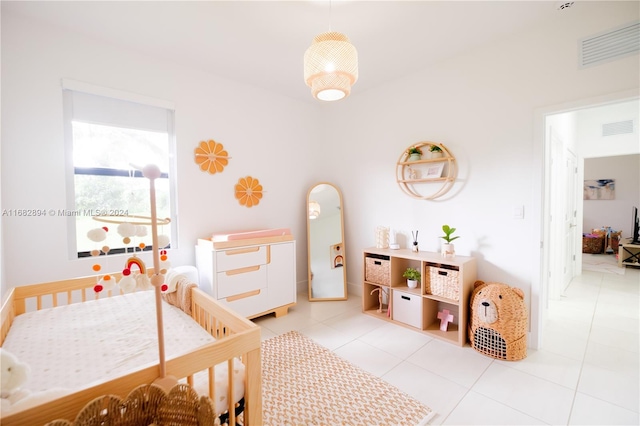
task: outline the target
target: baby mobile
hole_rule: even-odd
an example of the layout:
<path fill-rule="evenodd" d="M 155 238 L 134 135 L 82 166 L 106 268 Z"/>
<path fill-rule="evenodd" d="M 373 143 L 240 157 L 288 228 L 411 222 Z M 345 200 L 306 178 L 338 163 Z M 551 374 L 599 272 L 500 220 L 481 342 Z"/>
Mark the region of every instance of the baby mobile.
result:
<path fill-rule="evenodd" d="M 117 229 L 118 234 L 122 237 L 126 253 L 133 237 L 143 237 L 147 235 L 146 226 L 151 225 L 153 265 L 153 275 L 149 278 L 145 264 L 136 254 L 134 248 L 133 255 L 128 258 L 122 271 L 122 277 L 117 285 L 122 293 L 127 293 L 140 289 L 154 288 L 155 292 L 156 317 L 158 337 L 159 365 L 159 377 L 154 381 L 166 390 L 170 389 L 177 381 L 174 377 L 166 375 L 162 310 L 162 298 L 161 293 L 168 292 L 168 286 L 165 282 L 165 276 L 170 265 L 168 261 L 166 249 L 171 241 L 167 235 L 158 235 L 158 225 L 167 225 L 171 219 L 158 219 L 156 212 L 155 180 L 161 175 L 160 169 L 155 165 L 151 164 L 144 167 L 142 171 L 143 176 L 149 179 L 149 189 L 151 213 L 150 217 L 133 215 L 120 217 L 106 215 L 93 217 L 94 220 L 106 223 L 118 224 Z M 94 289 L 96 295 L 102 291 L 115 289 L 116 284 L 114 278 L 108 274 L 99 277 Z M 108 226 L 90 230 L 87 235 L 93 242 L 102 242 L 107 238 Z M 107 254 L 110 250 L 108 246 L 103 246 L 101 250 L 95 250 L 91 251 L 92 256 L 99 256 L 101 251 Z M 101 271 L 101 266 L 97 262 L 92 267 L 95 272 Z M 138 247 L 141 251 L 147 246 L 143 243 L 139 243 Z"/>
<path fill-rule="evenodd" d="M 152 286 L 144 261 L 136 255 L 135 246 L 132 254 L 125 262 L 121 278 L 119 282 L 110 274 L 98 275 L 97 283 L 94 287 L 94 292 L 99 293 L 103 291 L 114 291 L 117 285 L 123 293 L 129 293 L 138 290 L 150 290 Z M 131 216 L 124 217 L 102 216 L 93 216 L 94 220 L 107 223 L 118 224 L 117 233 L 122 237 L 122 241 L 125 245 L 125 251 L 129 253 L 129 246 L 132 242 L 132 238 L 143 238 L 148 235 L 146 225 L 151 225 L 151 218 L 142 216 Z M 167 235 L 162 234 L 157 237 L 158 241 L 160 274 L 165 275 L 170 266 L 166 248 L 171 242 Z M 89 230 L 87 236 L 90 240 L 98 243 L 105 240 L 109 231 L 107 226 Z M 100 256 L 102 251 L 105 255 L 111 250 L 106 245 L 99 249 L 91 250 L 91 255 L 95 257 Z M 103 267 L 97 262 L 92 265 L 93 272 L 99 273 Z M 170 223 L 170 219 L 156 219 L 157 224 L 164 225 Z M 143 241 L 136 245 L 141 252 L 147 246 Z M 161 292 L 166 292 L 168 288 L 167 284 L 162 283 Z"/>

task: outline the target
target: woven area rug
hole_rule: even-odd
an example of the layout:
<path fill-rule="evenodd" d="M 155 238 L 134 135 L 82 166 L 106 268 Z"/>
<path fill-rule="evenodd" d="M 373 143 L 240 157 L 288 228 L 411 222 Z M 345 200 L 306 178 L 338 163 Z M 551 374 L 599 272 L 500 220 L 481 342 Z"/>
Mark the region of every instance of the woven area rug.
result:
<path fill-rule="evenodd" d="M 298 332 L 292 331 L 262 342 L 263 405 L 263 421 L 265 425 L 316 425 L 320 426 L 343 425 L 360 425 L 364 426 L 385 425 L 425 425 L 435 414 L 430 408 L 374 375 L 355 366 Z"/>

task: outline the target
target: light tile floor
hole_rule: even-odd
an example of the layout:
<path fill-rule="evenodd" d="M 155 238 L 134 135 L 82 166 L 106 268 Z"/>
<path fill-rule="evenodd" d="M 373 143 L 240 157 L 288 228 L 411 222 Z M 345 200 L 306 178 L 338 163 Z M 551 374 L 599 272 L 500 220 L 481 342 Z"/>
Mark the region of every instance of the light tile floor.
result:
<path fill-rule="evenodd" d="M 490 425 L 549 424 L 553 425 L 622 424 L 639 425 L 640 339 L 639 315 L 640 309 L 640 269 L 627 268 L 624 275 L 587 271 L 573 280 L 561 300 L 551 302 L 544 332 L 543 349 L 529 351 L 525 360 L 513 362 L 499 361 L 482 355 L 467 346 L 459 347 L 429 337 L 413 330 L 362 314 L 359 297 L 351 295 L 347 301 L 329 302 L 308 302 L 305 293 L 298 294 L 298 304 L 284 317 L 265 316 L 254 321 L 261 326 L 263 340 L 291 330 L 297 330 L 356 365 L 378 376 L 421 401 L 437 413 L 431 424 Z"/>

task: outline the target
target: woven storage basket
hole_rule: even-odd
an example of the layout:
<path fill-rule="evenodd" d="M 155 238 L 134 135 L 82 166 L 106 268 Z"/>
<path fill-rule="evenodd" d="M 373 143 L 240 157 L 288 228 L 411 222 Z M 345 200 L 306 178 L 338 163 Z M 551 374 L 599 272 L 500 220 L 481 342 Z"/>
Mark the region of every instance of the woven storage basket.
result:
<path fill-rule="evenodd" d="M 387 255 L 380 258 L 367 256 L 365 260 L 365 281 L 378 284 L 386 285 L 390 285 L 390 261 Z"/>
<path fill-rule="evenodd" d="M 512 361 L 524 359 L 527 354 L 527 339 L 528 317 L 523 293 L 520 289 L 500 283 L 485 283 L 477 281 L 470 300 L 471 316 L 469 326 L 469 336 L 471 345 L 476 351 L 493 358 Z"/>
<path fill-rule="evenodd" d="M 136 387 L 124 400 L 114 395 L 106 395 L 96 398 L 87 404 L 78 414 L 73 422 L 63 419 L 59 419 L 48 423 L 44 426 L 87 426 L 104 425 L 133 426 L 153 424 L 160 426 L 169 425 L 194 426 L 206 426 L 213 425 L 216 420 L 213 403 L 208 397 L 200 396 L 187 384 L 179 383 L 172 388 L 168 394 L 161 388 L 155 385 L 143 385 Z"/>
<path fill-rule="evenodd" d="M 439 296 L 458 301 L 459 299 L 459 271 L 431 266 L 427 275 L 426 286 L 426 293 L 429 294 Z"/>
<path fill-rule="evenodd" d="M 603 236 L 593 237 L 583 236 L 583 241 L 582 252 L 584 253 L 595 254 L 604 253 L 604 243 L 605 237 Z"/>

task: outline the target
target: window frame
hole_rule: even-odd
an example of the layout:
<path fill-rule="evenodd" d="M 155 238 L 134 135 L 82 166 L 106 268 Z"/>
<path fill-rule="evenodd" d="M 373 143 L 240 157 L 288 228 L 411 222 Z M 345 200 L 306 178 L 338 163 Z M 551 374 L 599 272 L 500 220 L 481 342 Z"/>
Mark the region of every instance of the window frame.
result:
<path fill-rule="evenodd" d="M 137 170 L 133 171 L 113 168 L 91 167 L 75 167 L 73 156 L 74 141 L 73 136 L 73 93 L 78 92 L 115 100 L 135 103 L 143 106 L 162 108 L 167 112 L 168 157 L 169 171 L 161 174 L 160 178 L 169 178 L 170 216 L 171 249 L 178 249 L 178 225 L 176 165 L 175 110 L 173 103 L 166 101 L 112 89 L 92 85 L 63 78 L 62 83 L 64 136 L 65 146 L 66 195 L 66 206 L 69 211 L 76 210 L 75 175 L 82 175 L 144 178 L 141 171 Z M 70 260 L 80 259 L 91 256 L 89 252 L 78 252 L 76 218 L 70 215 L 67 219 L 68 255 Z M 140 248 L 126 247 L 113 247 L 107 255 L 129 254 L 140 251 Z M 151 245 L 147 245 L 143 251 L 152 250 Z M 132 128 L 129 126 L 121 125 L 122 128 Z M 100 227 L 99 222 L 96 222 L 96 227 Z"/>

